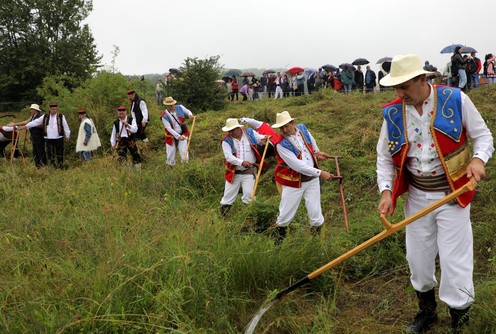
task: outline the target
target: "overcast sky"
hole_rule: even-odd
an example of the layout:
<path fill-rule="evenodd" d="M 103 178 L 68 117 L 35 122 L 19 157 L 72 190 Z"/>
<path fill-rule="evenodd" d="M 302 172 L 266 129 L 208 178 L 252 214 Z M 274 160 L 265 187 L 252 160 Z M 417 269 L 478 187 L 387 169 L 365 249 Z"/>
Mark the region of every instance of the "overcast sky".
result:
<path fill-rule="evenodd" d="M 120 47 L 120 53 L 116 59 L 116 68 L 123 74 L 135 74 L 166 73 L 169 68 L 181 66 L 187 57 L 203 59 L 220 54 L 220 63 L 227 68 L 288 68 L 294 66 L 317 68 L 325 64 L 338 65 L 362 57 L 369 60 L 373 69 L 378 70 L 377 60 L 385 56 L 415 53 L 441 70 L 449 60 L 450 54 L 439 54 L 442 48 L 453 43 L 457 43 L 473 47 L 478 50 L 478 57 L 484 60 L 485 54 L 496 52 L 496 45 L 494 37 L 494 16 L 496 12 L 496 1 L 492 0 L 373 0 L 247 0 L 93 0 L 94 10 L 85 22 L 90 26 L 104 65 L 111 65 L 113 45 Z"/>

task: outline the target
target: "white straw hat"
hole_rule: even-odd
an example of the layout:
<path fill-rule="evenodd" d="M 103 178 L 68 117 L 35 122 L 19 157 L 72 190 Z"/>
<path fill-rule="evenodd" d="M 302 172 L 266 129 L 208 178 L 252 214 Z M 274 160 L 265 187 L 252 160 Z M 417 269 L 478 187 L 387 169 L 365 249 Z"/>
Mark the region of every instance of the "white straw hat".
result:
<path fill-rule="evenodd" d="M 33 109 L 41 112 L 41 110 L 38 104 L 31 104 L 30 109 Z"/>
<path fill-rule="evenodd" d="M 434 74 L 431 72 L 423 69 L 423 65 L 420 59 L 417 55 L 411 54 L 409 55 L 398 55 L 393 57 L 391 65 L 391 70 L 389 74 L 382 78 L 379 82 L 382 86 L 394 86 L 405 82 L 419 75 L 424 74 Z"/>
<path fill-rule="evenodd" d="M 164 99 L 163 104 L 167 106 L 175 105 L 178 102 L 175 100 L 170 96 Z"/>
<path fill-rule="evenodd" d="M 238 127 L 244 127 L 244 125 L 239 124 L 238 119 L 236 118 L 228 118 L 226 121 L 226 126 L 222 128 L 222 131 L 227 132 L 232 130 Z"/>
<path fill-rule="evenodd" d="M 284 111 L 280 113 L 277 113 L 276 116 L 276 123 L 271 126 L 273 128 L 279 128 L 296 119 L 291 117 L 288 111 Z"/>

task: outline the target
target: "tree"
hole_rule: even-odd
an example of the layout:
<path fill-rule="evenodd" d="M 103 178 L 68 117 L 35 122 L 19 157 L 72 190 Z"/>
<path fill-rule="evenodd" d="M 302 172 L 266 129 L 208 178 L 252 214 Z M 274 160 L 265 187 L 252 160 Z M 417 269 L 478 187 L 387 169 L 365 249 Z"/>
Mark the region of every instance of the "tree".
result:
<path fill-rule="evenodd" d="M 2 0 L 0 7 L 0 101 L 21 101 L 25 99 L 31 100 L 36 99 L 36 89 L 43 81 L 45 77 L 53 75 L 63 75 L 71 79 L 66 81 L 69 89 L 73 89 L 79 84 L 90 77 L 95 71 L 101 58 L 98 54 L 92 34 L 87 24 L 81 24 L 92 9 L 92 0 Z"/>
<path fill-rule="evenodd" d="M 167 85 L 166 92 L 186 105 L 191 111 L 219 110 L 224 108 L 226 103 L 226 96 L 222 89 L 214 82 L 221 77 L 222 70 L 222 66 L 218 63 L 220 56 L 213 56 L 207 59 L 187 58 L 180 70 L 183 74 L 180 79 L 171 80 Z"/>

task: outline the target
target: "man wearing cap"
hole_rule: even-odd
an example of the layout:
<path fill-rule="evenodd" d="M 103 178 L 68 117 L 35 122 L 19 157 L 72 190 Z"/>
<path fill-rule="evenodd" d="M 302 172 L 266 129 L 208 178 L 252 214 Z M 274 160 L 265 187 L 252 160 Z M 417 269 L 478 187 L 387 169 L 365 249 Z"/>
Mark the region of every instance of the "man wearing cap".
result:
<path fill-rule="evenodd" d="M 282 187 L 281 201 L 279 207 L 279 215 L 276 222 L 276 243 L 282 242 L 286 234 L 287 227 L 293 219 L 295 215 L 302 198 L 304 197 L 311 228 L 312 234 L 319 234 L 324 221 L 321 208 L 320 197 L 320 184 L 319 179 L 328 180 L 332 179 L 332 174 L 318 168 L 318 160 L 326 160 L 330 155 L 320 151 L 314 138 L 304 124 L 295 125 L 295 118 L 291 117 L 288 111 L 276 114 L 276 122 L 271 128 L 280 128 L 279 142 L 276 146 L 276 150 L 278 162 L 275 171 L 275 179 Z"/>
<path fill-rule="evenodd" d="M 493 138 L 483 119 L 468 96 L 456 88 L 428 84 L 426 76 L 431 73 L 422 68 L 421 60 L 415 55 L 400 55 L 393 58 L 391 72 L 380 81 L 383 86 L 392 86 L 399 97 L 383 107 L 384 120 L 377 148 L 377 182 L 382 196 L 377 210 L 382 214 L 393 214 L 398 196 L 408 191 L 404 209 L 406 217 L 412 215 L 465 184 L 471 177 L 480 182 L 486 172 L 484 166 L 493 153 Z M 470 219 L 470 203 L 475 195 L 473 191 L 462 195 L 453 203 L 446 204 L 435 211 L 418 219 L 406 227 L 406 255 L 411 273 L 410 279 L 418 298 L 419 310 L 407 331 L 411 333 L 421 333 L 437 321 L 435 287 L 438 283 L 435 276 L 436 256 L 439 255 L 441 271 L 439 299 L 447 304 L 452 318 L 451 326 L 455 333 L 468 321 L 469 306 L 474 302 L 473 269 L 473 240 Z M 474 152 L 470 154 L 469 139 L 472 143 Z"/>
<path fill-rule="evenodd" d="M 43 126 L 41 123 L 39 126 L 33 127 L 29 129 L 31 136 L 32 147 L 33 157 L 35 162 L 35 166 L 39 168 L 45 166 L 47 162 L 45 150 L 45 143 Z M 31 117 L 24 121 L 18 122 L 14 122 L 7 124 L 10 126 L 23 126 L 30 122 L 43 116 L 40 108 L 38 104 L 31 104 L 30 109 Z"/>
<path fill-rule="evenodd" d="M 52 102 L 49 106 L 49 114 L 46 114 L 41 117 L 34 119 L 21 128 L 26 128 L 30 129 L 41 126 L 43 127 L 44 136 L 46 145 L 46 149 L 48 161 L 54 166 L 61 169 L 63 167 L 64 153 L 64 136 L 67 143 L 70 139 L 70 130 L 66 120 L 65 116 L 58 112 L 58 105 Z"/>
<path fill-rule="evenodd" d="M 146 102 L 133 90 L 128 90 L 128 96 L 130 100 L 130 109 L 132 118 L 136 120 L 136 122 L 138 129 L 134 136 L 136 140 L 142 140 L 144 143 L 149 141 L 145 133 L 145 129 L 149 121 L 149 115 Z"/>
<path fill-rule="evenodd" d="M 190 110 L 185 107 L 169 96 L 162 102 L 167 108 L 162 112 L 161 117 L 165 130 L 166 152 L 166 163 L 170 166 L 175 166 L 176 162 L 176 147 L 179 151 L 181 162 L 186 162 L 189 160 L 189 156 L 186 151 L 189 132 L 187 127 L 184 123 L 186 117 L 191 119 L 195 117 Z"/>
<path fill-rule="evenodd" d="M 128 151 L 131 154 L 134 164 L 137 169 L 141 169 L 141 158 L 135 141 L 134 136 L 138 130 L 138 127 L 136 121 L 133 117 L 127 117 L 126 108 L 122 106 L 117 107 L 118 117 L 113 124 L 110 141 L 112 149 L 117 150 L 120 162 L 126 160 Z"/>
<path fill-rule="evenodd" d="M 261 156 L 257 149 L 257 145 L 264 142 L 265 136 L 258 133 L 250 128 L 246 128 L 238 122 L 237 118 L 228 118 L 225 125 L 221 130 L 228 133 L 221 139 L 222 148 L 225 158 L 226 171 L 225 174 L 225 185 L 224 194 L 220 202 L 221 206 L 221 215 L 224 216 L 229 210 L 235 201 L 241 186 L 243 193 L 241 200 L 246 204 L 250 204 L 257 172 L 257 168 L 261 168 L 265 166 L 260 166 Z"/>
<path fill-rule="evenodd" d="M 91 160 L 91 152 L 95 150 L 102 145 L 93 121 L 87 115 L 86 110 L 78 110 L 78 116 L 81 122 L 80 124 L 78 136 L 76 144 L 76 152 L 79 152 L 80 157 L 83 161 L 88 162 Z"/>

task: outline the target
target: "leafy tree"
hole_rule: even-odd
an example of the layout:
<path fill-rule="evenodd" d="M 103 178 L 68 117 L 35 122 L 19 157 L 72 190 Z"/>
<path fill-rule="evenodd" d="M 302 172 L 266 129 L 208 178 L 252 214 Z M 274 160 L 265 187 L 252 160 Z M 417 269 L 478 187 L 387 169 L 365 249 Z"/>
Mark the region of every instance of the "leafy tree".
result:
<path fill-rule="evenodd" d="M 48 75 L 58 76 L 62 75 L 66 77 L 65 84 L 71 89 L 90 77 L 94 73 L 101 58 L 98 54 L 92 34 L 87 24 L 81 24 L 92 9 L 92 0 L 2 0 L 0 7 L 0 101 L 20 101 L 25 99 L 32 100 L 36 98 L 36 89 Z"/>
<path fill-rule="evenodd" d="M 173 96 L 177 100 L 179 100 L 194 112 L 209 110 L 219 110 L 224 108 L 226 104 L 225 94 L 221 88 L 214 81 L 220 78 L 222 71 L 222 66 L 218 63 L 220 56 L 213 56 L 207 59 L 187 58 L 180 70 L 184 74 L 178 79 L 172 80 L 167 84 L 166 93 Z"/>

